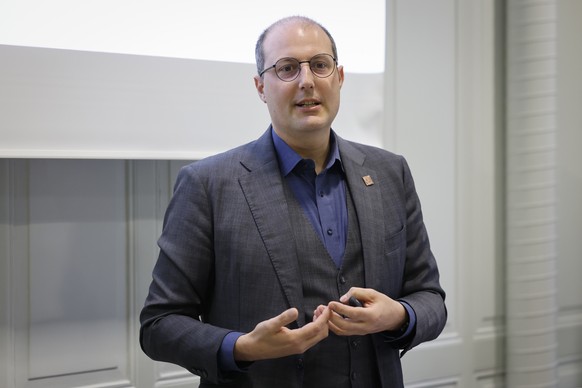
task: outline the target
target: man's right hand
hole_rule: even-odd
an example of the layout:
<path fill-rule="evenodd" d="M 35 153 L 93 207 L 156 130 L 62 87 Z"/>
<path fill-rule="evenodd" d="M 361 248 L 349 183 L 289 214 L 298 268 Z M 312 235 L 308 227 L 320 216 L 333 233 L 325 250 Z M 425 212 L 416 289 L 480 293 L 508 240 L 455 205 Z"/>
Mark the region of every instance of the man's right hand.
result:
<path fill-rule="evenodd" d="M 234 357 L 236 361 L 253 361 L 276 358 L 303 353 L 329 335 L 328 321 L 331 316 L 331 310 L 326 307 L 313 321 L 298 329 L 290 329 L 285 326 L 297 320 L 298 312 L 297 308 L 290 308 L 277 316 L 259 323 L 252 331 L 239 337 L 235 344 L 234 351 Z"/>

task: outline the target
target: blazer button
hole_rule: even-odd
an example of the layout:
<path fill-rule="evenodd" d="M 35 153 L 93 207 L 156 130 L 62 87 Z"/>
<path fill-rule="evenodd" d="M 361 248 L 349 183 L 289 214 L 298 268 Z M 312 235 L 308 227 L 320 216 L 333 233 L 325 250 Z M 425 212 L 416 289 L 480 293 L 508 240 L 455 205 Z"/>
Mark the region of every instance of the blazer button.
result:
<path fill-rule="evenodd" d="M 303 369 L 304 365 L 303 364 L 303 358 L 298 358 L 297 361 L 296 365 L 297 369 Z"/>

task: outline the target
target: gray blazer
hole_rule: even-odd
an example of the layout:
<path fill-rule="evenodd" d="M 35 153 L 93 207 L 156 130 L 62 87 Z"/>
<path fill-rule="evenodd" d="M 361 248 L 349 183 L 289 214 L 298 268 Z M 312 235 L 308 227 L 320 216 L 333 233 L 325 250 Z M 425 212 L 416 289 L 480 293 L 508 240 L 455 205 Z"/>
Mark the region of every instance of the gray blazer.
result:
<path fill-rule="evenodd" d="M 154 359 L 178 364 L 201 376 L 201 386 L 262 387 L 260 374 L 275 373 L 282 383 L 277 386 L 302 387 L 301 377 L 294 365 L 295 357 L 256 362 L 244 373 L 221 373 L 218 367 L 217 353 L 224 337 L 230 331 L 249 332 L 259 322 L 277 315 L 289 307 L 297 307 L 300 311 L 297 327 L 305 325 L 305 312 L 301 310 L 303 293 L 294 240 L 285 199 L 283 184 L 270 131 L 268 129 L 258 140 L 218 155 L 191 164 L 181 169 L 164 221 L 163 232 L 159 240 L 160 254 L 153 272 L 153 279 L 141 316 L 140 342 L 144 352 Z M 431 251 L 412 177 L 404 158 L 384 150 L 347 141 L 337 136 L 340 153 L 361 229 L 366 286 L 409 304 L 417 315 L 417 326 L 411 341 L 405 345 L 405 351 L 440 334 L 446 322 L 445 294 L 440 285 L 437 265 Z M 379 373 L 384 387 L 402 387 L 402 375 L 397 344 L 387 342 L 381 333 L 373 336 Z M 374 184 L 365 185 L 364 176 L 370 176 Z"/>

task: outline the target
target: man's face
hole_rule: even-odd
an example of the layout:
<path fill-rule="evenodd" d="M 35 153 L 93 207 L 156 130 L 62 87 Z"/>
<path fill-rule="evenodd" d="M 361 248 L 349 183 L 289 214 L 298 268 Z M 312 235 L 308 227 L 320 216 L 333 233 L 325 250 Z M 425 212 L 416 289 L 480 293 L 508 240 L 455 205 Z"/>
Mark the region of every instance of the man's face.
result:
<path fill-rule="evenodd" d="M 274 69 L 265 72 L 263 77 L 255 76 L 255 84 L 259 95 L 267 104 L 274 129 L 287 141 L 293 139 L 298 142 L 304 135 L 319 131 L 328 131 L 338 111 L 340 102 L 340 91 L 344 78 L 342 65 L 338 67 L 328 78 L 319 78 L 312 73 L 308 63 L 303 63 L 298 77 L 290 82 L 284 82 L 277 77 Z M 307 61 L 317 54 L 333 54 L 330 40 L 323 30 L 314 25 L 307 25 L 300 23 L 288 23 L 274 28 L 267 36 L 264 42 L 265 68 L 269 67 L 281 58 L 290 57 L 303 61 Z"/>

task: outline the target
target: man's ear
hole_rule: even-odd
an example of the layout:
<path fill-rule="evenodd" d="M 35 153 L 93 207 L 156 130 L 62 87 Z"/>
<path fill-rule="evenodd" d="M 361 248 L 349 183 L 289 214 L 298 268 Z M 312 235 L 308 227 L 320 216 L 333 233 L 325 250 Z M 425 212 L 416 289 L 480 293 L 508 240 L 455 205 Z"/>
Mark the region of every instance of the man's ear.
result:
<path fill-rule="evenodd" d="M 255 76 L 254 77 L 254 81 L 256 89 L 260 99 L 264 102 L 266 103 L 266 98 L 264 94 L 264 83 L 262 77 L 261 77 L 257 75 Z"/>
<path fill-rule="evenodd" d="M 343 84 L 344 80 L 344 71 L 343 66 L 338 66 L 337 68 L 338 78 L 339 76 L 340 89 Z"/>

